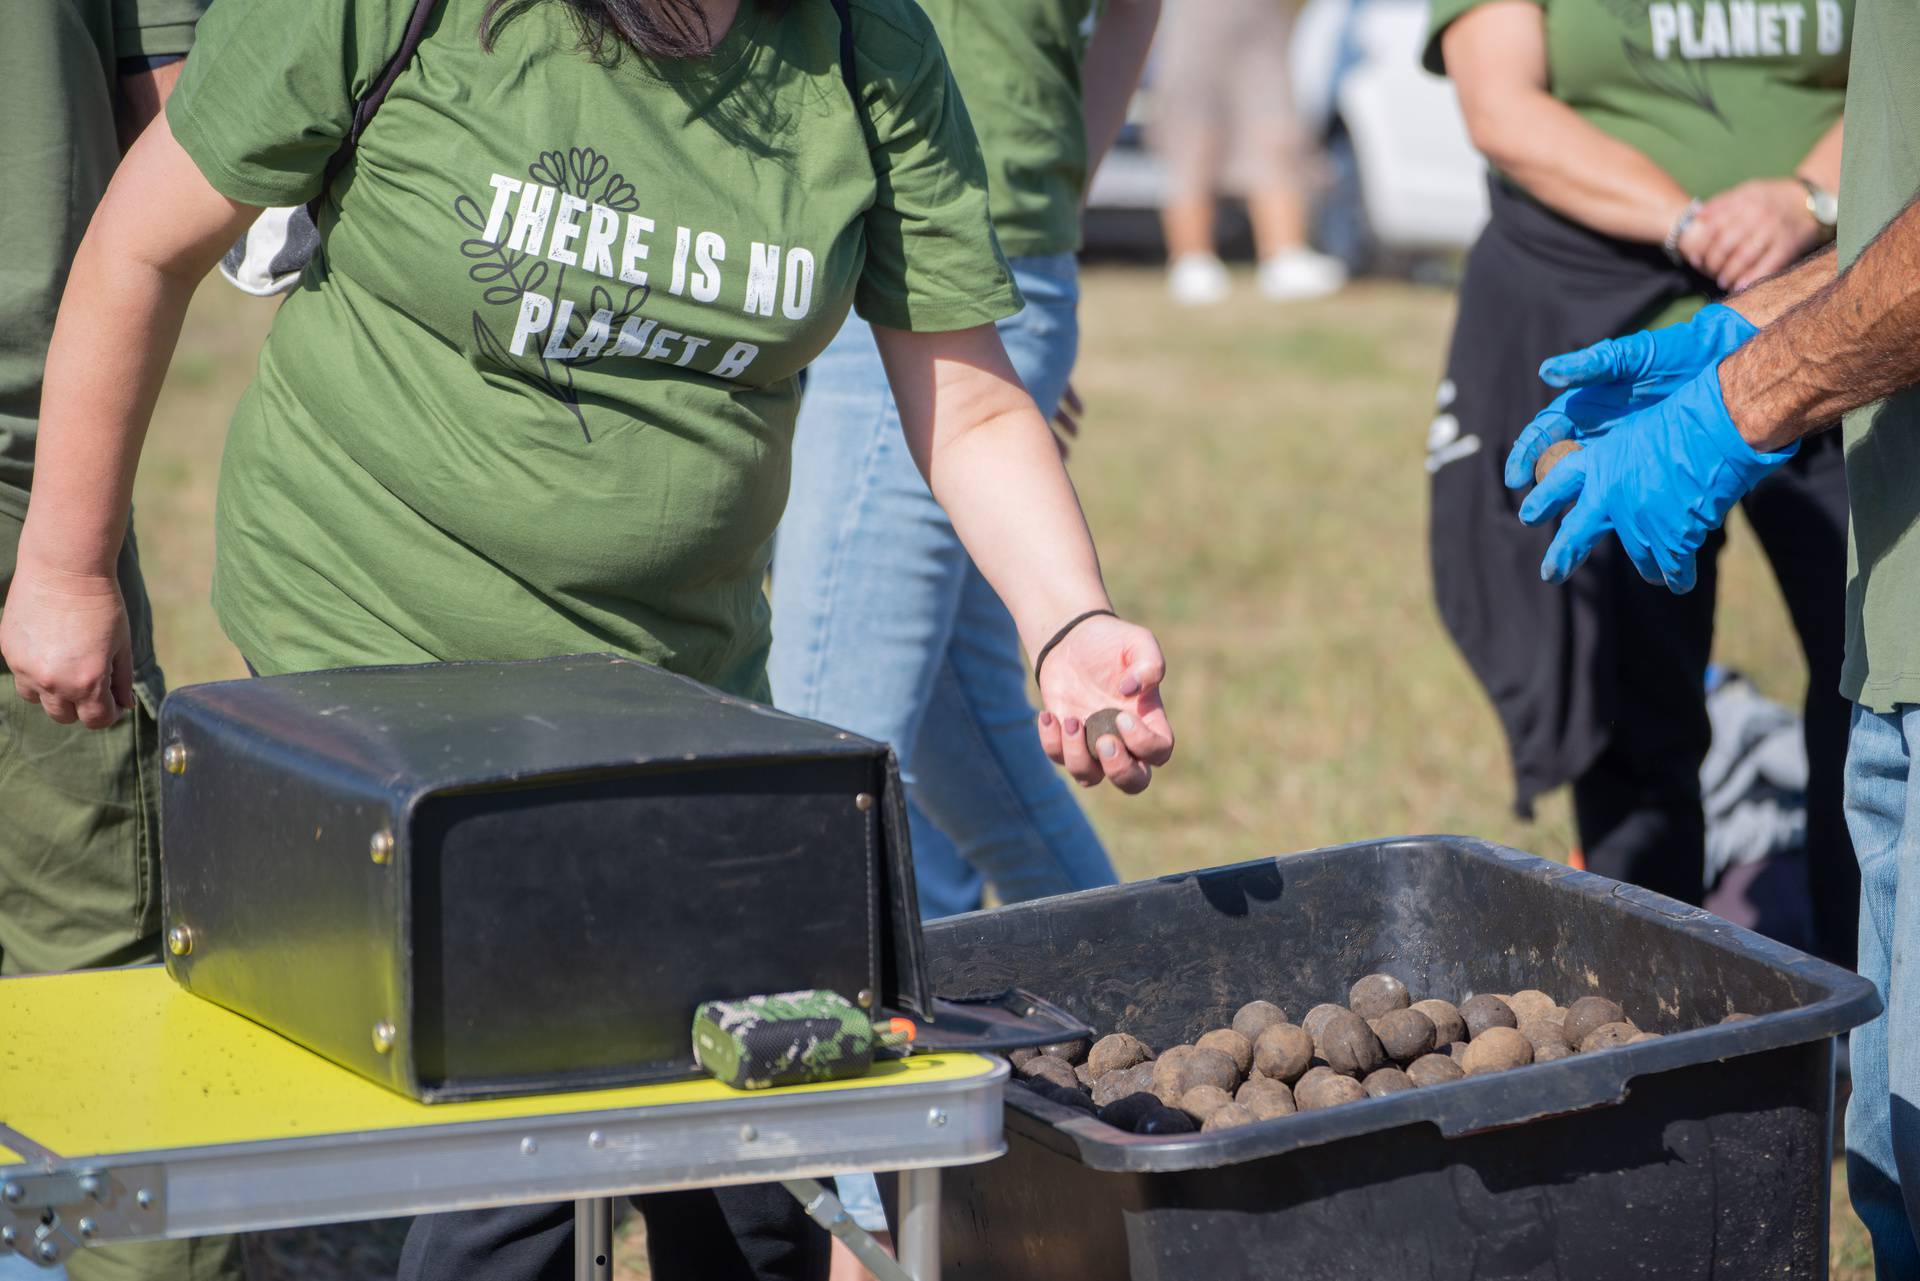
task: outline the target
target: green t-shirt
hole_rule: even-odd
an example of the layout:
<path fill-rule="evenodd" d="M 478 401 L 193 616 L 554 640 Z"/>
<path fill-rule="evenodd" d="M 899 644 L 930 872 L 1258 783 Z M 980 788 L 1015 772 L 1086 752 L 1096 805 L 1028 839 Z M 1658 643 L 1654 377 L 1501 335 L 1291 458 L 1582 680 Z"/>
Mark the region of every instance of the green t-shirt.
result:
<path fill-rule="evenodd" d="M 1088 153 L 1082 113 L 1082 64 L 1098 0 L 920 0 L 949 52 L 955 78 L 968 104 L 989 166 L 991 211 L 1001 244 L 1009 255 L 1030 256 L 1073 252 L 1080 247 L 1080 204 L 1087 179 Z"/>
<path fill-rule="evenodd" d="M 985 166 L 938 41 L 912 0 L 854 0 L 860 110 L 841 77 L 838 21 L 827 3 L 799 3 L 780 16 L 749 0 L 711 57 L 672 63 L 625 55 L 608 67 L 583 56 L 569 8 L 552 0 L 518 9 L 487 53 L 476 36 L 484 0 L 445 0 L 414 62 L 398 78 L 323 210 L 324 255 L 280 312 L 235 419 L 223 464 L 216 530 L 215 606 L 231 639 L 265 672 L 357 663 L 520 657 L 605 649 L 631 654 L 743 694 L 765 695 L 765 549 L 786 500 L 798 373 L 828 344 L 852 304 L 878 325 L 930 332 L 992 323 L 1021 305 L 988 223 Z M 216 189 L 246 204 L 291 204 L 312 197 L 364 85 L 388 62 L 412 6 L 404 0 L 218 0 L 168 108 L 174 133 Z"/>
<path fill-rule="evenodd" d="M 1883 713 L 1898 704 L 1920 704 L 1920 388 L 1912 388 L 1846 416 L 1844 436 L 1851 517 L 1847 598 L 1847 640 L 1841 690 L 1849 698 Z M 1920 192 L 1920 88 L 1913 75 L 1920 62 L 1920 11 L 1908 0 L 1866 0 L 1859 13 L 1848 97 L 1837 247 L 1844 266 L 1852 263 L 1871 240 Z"/>
<path fill-rule="evenodd" d="M 43 366 L 56 310 L 74 252 L 121 156 L 114 126 L 119 59 L 184 53 L 206 0 L 29 0 L 6 6 L 0 33 L 0 169 L 7 177 L 6 195 L 0 199 L 0 410 L 0 515 L 23 518 L 30 486 Z"/>
<path fill-rule="evenodd" d="M 1540 0 L 1545 19 L 1550 91 L 1595 127 L 1643 152 L 1689 191 L 1703 199 L 1749 179 L 1791 175 L 1822 134 L 1840 118 L 1846 87 L 1853 0 Z M 1439 40 L 1448 23 L 1484 0 L 1434 0 L 1424 62 L 1431 71 L 1444 72 Z"/>

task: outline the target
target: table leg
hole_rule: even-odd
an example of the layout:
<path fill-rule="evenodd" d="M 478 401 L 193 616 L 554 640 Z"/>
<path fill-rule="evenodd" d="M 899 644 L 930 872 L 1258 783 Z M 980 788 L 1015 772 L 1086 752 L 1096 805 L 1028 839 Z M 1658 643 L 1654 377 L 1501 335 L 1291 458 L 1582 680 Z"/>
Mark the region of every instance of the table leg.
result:
<path fill-rule="evenodd" d="M 582 1199 L 575 1203 L 575 1281 L 612 1281 L 612 1234 L 613 1202 L 611 1198 Z"/>
<path fill-rule="evenodd" d="M 899 1202 L 901 1223 L 896 1237 L 900 1262 L 913 1281 L 938 1281 L 940 1273 L 940 1251 L 939 1232 L 941 1171 L 936 1168 L 903 1171 L 899 1177 Z"/>
<path fill-rule="evenodd" d="M 784 1187 L 801 1202 L 808 1215 L 847 1246 L 877 1281 L 924 1281 L 907 1271 L 847 1214 L 835 1194 L 827 1190 L 819 1181 L 811 1179 L 782 1180 Z"/>

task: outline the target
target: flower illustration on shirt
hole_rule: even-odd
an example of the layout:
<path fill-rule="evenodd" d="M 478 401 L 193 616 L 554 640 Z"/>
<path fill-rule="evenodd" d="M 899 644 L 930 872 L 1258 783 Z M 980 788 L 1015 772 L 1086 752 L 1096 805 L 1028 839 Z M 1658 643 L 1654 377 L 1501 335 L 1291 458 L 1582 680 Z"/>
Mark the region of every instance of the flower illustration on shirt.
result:
<path fill-rule="evenodd" d="M 550 354 L 566 347 L 579 347 L 590 328 L 590 317 L 611 315 L 611 326 L 619 327 L 644 306 L 651 292 L 649 285 L 593 285 L 585 308 L 571 311 L 564 330 L 516 355 L 494 326 L 498 323 L 509 333 L 528 294 L 562 298 L 570 265 L 549 254 L 514 249 L 505 235 L 487 236 L 488 212 L 476 198 L 462 193 L 452 204 L 457 219 L 474 234 L 460 242 L 459 252 L 469 260 L 468 277 L 481 288 L 482 307 L 471 312 L 475 347 L 491 362 L 508 369 L 571 412 L 588 444 L 593 440 L 581 410 L 574 370 L 594 365 L 606 354 L 604 349 L 563 359 Z M 630 213 L 638 208 L 638 190 L 600 152 L 591 147 L 541 151 L 525 170 L 530 181 L 615 213 Z"/>

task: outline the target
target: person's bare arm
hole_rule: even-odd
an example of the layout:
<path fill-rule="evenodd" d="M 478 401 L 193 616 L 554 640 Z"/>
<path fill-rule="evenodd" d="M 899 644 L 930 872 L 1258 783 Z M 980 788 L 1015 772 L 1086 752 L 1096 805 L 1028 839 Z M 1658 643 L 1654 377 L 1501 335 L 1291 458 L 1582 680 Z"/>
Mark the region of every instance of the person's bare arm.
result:
<path fill-rule="evenodd" d="M 134 142 L 160 112 L 180 74 L 183 64 L 177 61 L 156 68 L 118 77 L 115 119 L 117 137 L 123 155 L 130 150 Z"/>
<path fill-rule="evenodd" d="M 1582 224 L 1621 239 L 1658 244 L 1663 241 L 1692 197 L 1674 178 L 1641 151 L 1596 129 L 1549 92 L 1544 20 L 1542 8 L 1525 0 L 1490 0 L 1455 19 L 1443 33 L 1441 47 L 1473 143 L 1495 168 L 1548 206 Z"/>
<path fill-rule="evenodd" d="M 1843 414 L 1920 382 L 1920 202 L 1912 202 L 1888 225 L 1845 272 L 1832 276 L 1833 255 L 1824 255 L 1784 278 L 1783 299 L 1794 283 L 1816 285 L 1720 365 L 1721 390 L 1730 416 L 1749 444 L 1759 451 L 1776 451 L 1802 436 L 1830 425 Z M 1821 259 L 1825 259 L 1827 279 L 1820 284 Z"/>
<path fill-rule="evenodd" d="M 1089 611 L 1111 609 L 1092 538 L 1048 427 L 1011 366 L 994 325 L 944 333 L 913 333 L 875 325 L 874 330 L 911 453 L 970 556 L 1010 612 L 1028 654 L 1034 656 L 1069 621 Z M 1146 787 L 1152 767 L 1171 755 L 1174 740 L 1157 690 L 1164 677 L 1164 659 L 1150 631 L 1119 619 L 1098 617 L 1077 625 L 1049 655 L 1040 674 L 1042 743 L 1049 755 L 1085 784 L 1107 779 L 1129 793 Z M 1114 755 L 1095 758 L 1080 733 L 1086 717 L 1110 706 L 1125 711 Z"/>
<path fill-rule="evenodd" d="M 1110 0 L 1096 24 L 1083 62 L 1083 110 L 1089 175 L 1098 166 L 1124 127 L 1129 103 L 1137 90 L 1161 12 L 1161 0 Z"/>
<path fill-rule="evenodd" d="M 18 692 L 64 724 L 78 719 L 94 729 L 113 723 L 131 703 L 131 647 L 114 569 L 127 522 L 133 477 L 144 435 L 191 296 L 223 251 L 260 211 L 221 197 L 174 139 L 162 115 L 141 136 L 117 171 L 74 259 L 50 343 L 43 385 L 34 484 L 5 610 L 0 615 L 0 645 Z"/>
<path fill-rule="evenodd" d="M 1836 275 L 1837 255 L 1833 247 L 1829 247 L 1727 299 L 1725 303 L 1755 325 L 1763 328 L 1771 324 L 1789 309 L 1831 283 Z"/>

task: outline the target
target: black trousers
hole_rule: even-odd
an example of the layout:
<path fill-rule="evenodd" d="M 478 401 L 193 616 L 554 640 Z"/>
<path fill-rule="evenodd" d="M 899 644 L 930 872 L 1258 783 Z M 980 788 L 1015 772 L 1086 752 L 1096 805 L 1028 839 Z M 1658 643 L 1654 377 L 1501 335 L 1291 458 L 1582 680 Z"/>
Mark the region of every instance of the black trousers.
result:
<path fill-rule="evenodd" d="M 1684 597 L 1641 581 L 1624 556 L 1609 557 L 1619 643 L 1612 647 L 1618 670 L 1610 746 L 1572 786 L 1576 821 L 1589 869 L 1697 904 L 1703 895 L 1705 833 L 1698 771 L 1711 740 L 1703 684 L 1713 636 L 1718 551 L 1724 540 L 1718 535 L 1700 555 L 1698 585 Z M 1852 969 L 1857 947 L 1859 873 L 1844 818 L 1842 789 L 1851 704 L 1837 692 L 1843 658 L 1847 507 L 1843 449 L 1837 431 L 1807 439 L 1797 457 L 1758 485 L 1742 503 L 1781 588 L 1808 666 L 1809 682 L 1803 714 L 1808 761 L 1808 866 L 1815 953 Z"/>
<path fill-rule="evenodd" d="M 655 1281 L 826 1281 L 829 1264 L 828 1235 L 809 1220 L 799 1202 L 777 1183 L 762 1185 L 646 1195 L 631 1198 L 646 1218 L 649 1261 Z M 573 1278 L 574 1205 L 565 1203 L 421 1216 L 408 1234 L 397 1276 L 398 1281 L 569 1281 Z"/>

